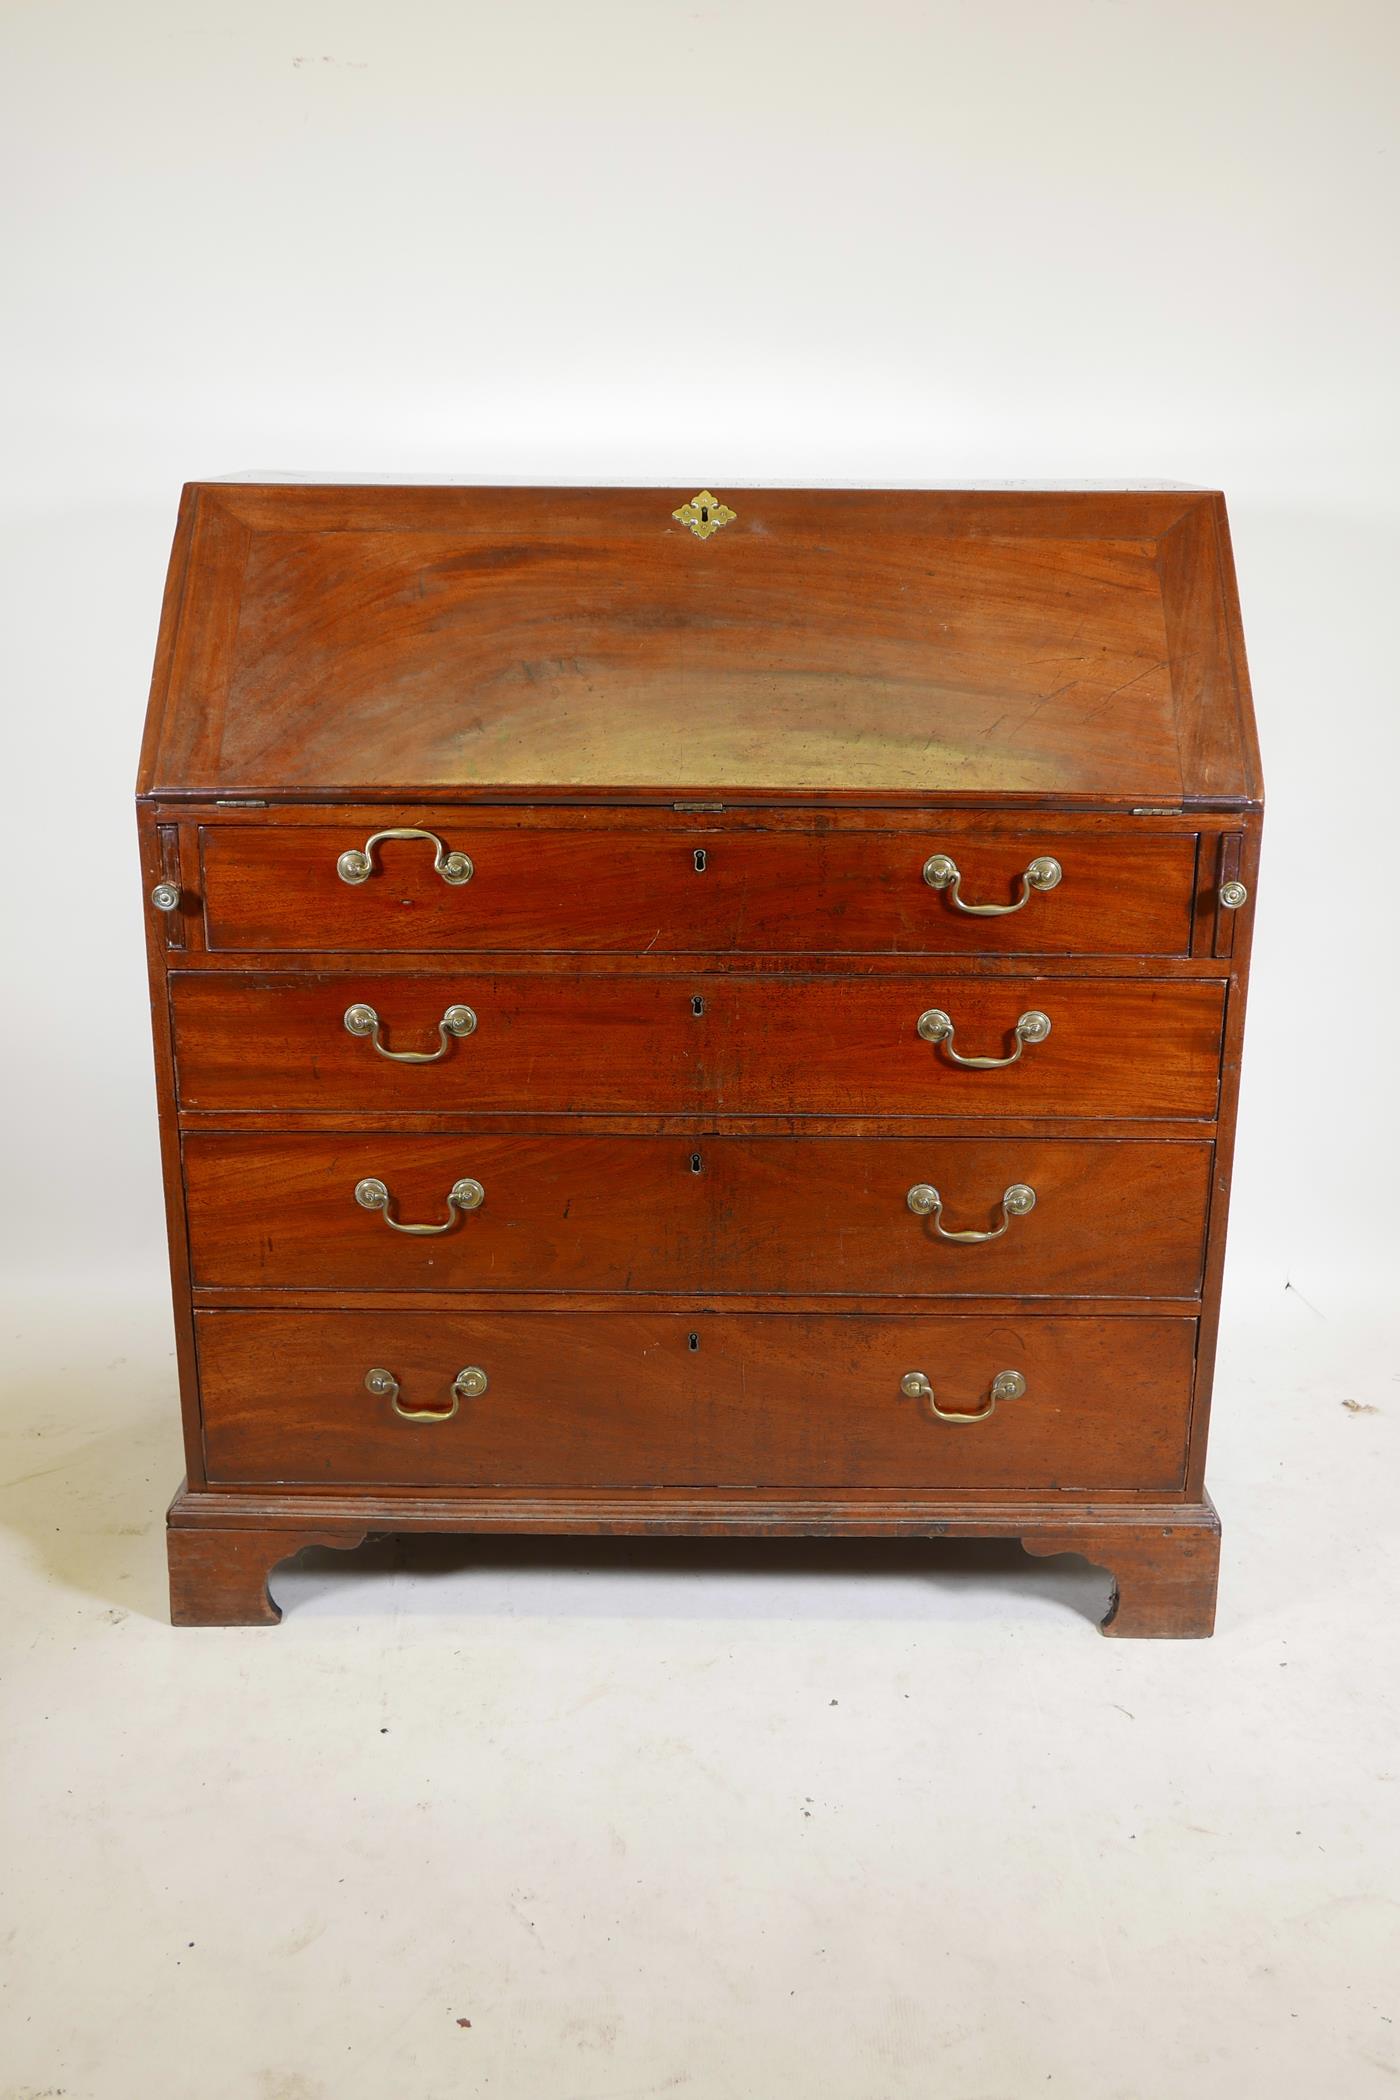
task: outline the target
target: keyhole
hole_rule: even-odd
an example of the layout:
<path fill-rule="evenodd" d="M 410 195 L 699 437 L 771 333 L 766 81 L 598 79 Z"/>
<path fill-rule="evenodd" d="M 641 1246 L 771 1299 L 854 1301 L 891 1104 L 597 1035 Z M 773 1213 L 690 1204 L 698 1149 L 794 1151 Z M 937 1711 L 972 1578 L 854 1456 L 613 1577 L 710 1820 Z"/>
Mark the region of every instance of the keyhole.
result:
<path fill-rule="evenodd" d="M 701 506 L 701 523 L 709 523 L 709 510 L 707 506 Z"/>
<path fill-rule="evenodd" d="M 700 1339 L 699 1334 L 695 1332 L 691 1332 L 688 1336 L 688 1348 L 693 1353 L 698 1351 L 700 1347 Z"/>
<path fill-rule="evenodd" d="M 695 872 L 705 872 L 707 865 L 707 854 L 705 849 L 696 849 L 693 854 L 693 864 Z"/>
<path fill-rule="evenodd" d="M 695 1152 L 690 1155 L 690 1170 L 693 1175 L 700 1175 L 703 1170 L 702 1156 L 699 1152 Z"/>
<path fill-rule="evenodd" d="M 703 997 L 697 995 L 691 998 L 691 1010 L 694 1017 L 702 1017 L 705 1011 L 705 1003 Z"/>

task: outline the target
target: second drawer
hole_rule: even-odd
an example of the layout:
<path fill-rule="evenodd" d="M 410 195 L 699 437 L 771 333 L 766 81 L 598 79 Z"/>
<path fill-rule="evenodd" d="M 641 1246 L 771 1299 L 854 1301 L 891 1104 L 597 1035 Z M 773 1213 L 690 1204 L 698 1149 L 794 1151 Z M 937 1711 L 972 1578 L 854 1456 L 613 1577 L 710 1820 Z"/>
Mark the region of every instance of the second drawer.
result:
<path fill-rule="evenodd" d="M 184 1146 L 193 1278 L 198 1286 L 251 1289 L 720 1293 L 1191 1296 L 1199 1289 L 1212 1149 L 1204 1140 L 702 1138 L 478 1135 L 188 1133 Z"/>
<path fill-rule="evenodd" d="M 356 976 L 213 970 L 175 970 L 169 979 L 181 1106 L 193 1111 L 350 1110 L 552 1113 L 1207 1118 L 1216 1114 L 1225 986 L 1219 981 L 948 974 L 846 975 L 473 971 L 451 976 L 385 972 L 377 965 Z"/>

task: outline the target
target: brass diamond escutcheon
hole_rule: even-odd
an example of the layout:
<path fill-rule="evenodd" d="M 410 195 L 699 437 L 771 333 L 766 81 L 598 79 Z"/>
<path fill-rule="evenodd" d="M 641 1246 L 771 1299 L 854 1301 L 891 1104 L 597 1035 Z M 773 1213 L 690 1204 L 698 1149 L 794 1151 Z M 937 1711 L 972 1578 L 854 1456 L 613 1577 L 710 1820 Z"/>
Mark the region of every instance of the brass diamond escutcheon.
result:
<path fill-rule="evenodd" d="M 716 499 L 709 490 L 702 490 L 693 499 L 674 511 L 671 515 L 679 522 L 688 527 L 697 538 L 704 540 L 720 528 L 736 518 L 736 512 Z"/>

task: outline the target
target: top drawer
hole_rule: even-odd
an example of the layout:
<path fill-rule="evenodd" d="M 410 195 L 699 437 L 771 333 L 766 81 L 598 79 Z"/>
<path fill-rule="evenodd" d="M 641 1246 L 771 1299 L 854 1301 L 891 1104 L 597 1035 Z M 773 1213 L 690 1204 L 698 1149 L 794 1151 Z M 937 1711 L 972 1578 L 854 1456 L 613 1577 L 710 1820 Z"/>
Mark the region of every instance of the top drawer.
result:
<path fill-rule="evenodd" d="M 541 812 L 508 820 L 462 812 L 433 831 L 386 812 L 373 832 L 363 822 L 203 824 L 200 831 L 201 889 L 210 949 L 248 952 L 581 952 L 622 954 L 872 954 L 1177 955 L 1188 950 L 1196 855 L 1195 835 L 1077 831 L 1052 815 L 1043 822 L 927 823 L 904 829 L 843 828 L 838 820 L 770 830 L 683 819 L 647 826 L 553 821 Z"/>

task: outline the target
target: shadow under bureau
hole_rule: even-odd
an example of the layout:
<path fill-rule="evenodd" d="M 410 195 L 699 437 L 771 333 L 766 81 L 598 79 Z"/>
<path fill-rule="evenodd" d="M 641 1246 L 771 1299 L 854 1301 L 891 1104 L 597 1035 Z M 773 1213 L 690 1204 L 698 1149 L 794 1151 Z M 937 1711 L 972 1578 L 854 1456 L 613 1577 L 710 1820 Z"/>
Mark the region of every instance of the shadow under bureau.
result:
<path fill-rule="evenodd" d="M 1083 1553 L 1115 1575 L 1110 1633 L 1204 1635 L 1213 1624 L 1219 1530 L 1203 1477 L 1262 795 L 1224 507 L 1218 494 L 405 488 L 219 484 L 185 490 L 166 593 L 137 798 L 188 1478 L 169 1511 L 172 1618 L 191 1625 L 275 1620 L 268 1572 L 299 1548 L 403 1531 L 1017 1537 L 1032 1554 Z"/>

